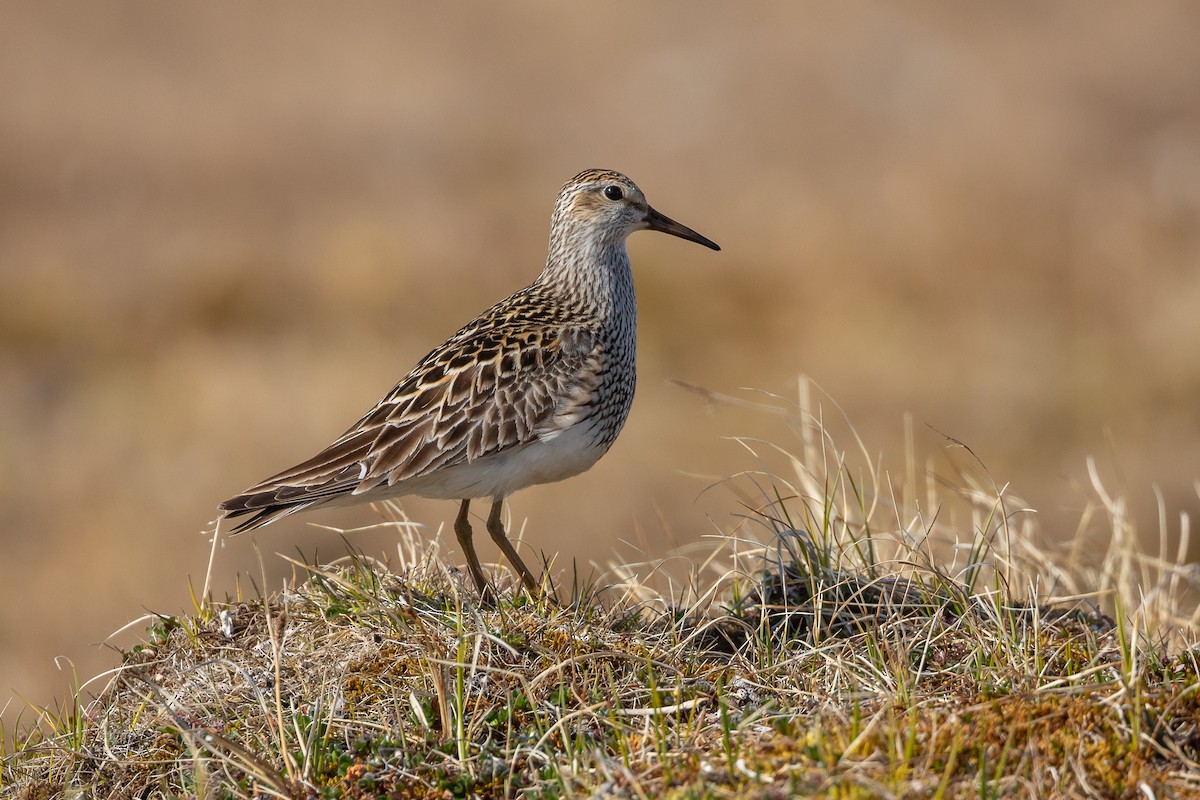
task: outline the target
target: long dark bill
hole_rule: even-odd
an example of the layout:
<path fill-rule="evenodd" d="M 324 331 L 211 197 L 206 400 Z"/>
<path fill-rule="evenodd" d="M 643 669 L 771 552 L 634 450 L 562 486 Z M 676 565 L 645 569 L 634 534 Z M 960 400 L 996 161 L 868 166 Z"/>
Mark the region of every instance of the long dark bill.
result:
<path fill-rule="evenodd" d="M 646 221 L 648 229 L 665 233 L 703 245 L 715 251 L 719 251 L 720 247 L 712 241 L 693 230 L 669 218 L 649 206 L 646 215 Z"/>

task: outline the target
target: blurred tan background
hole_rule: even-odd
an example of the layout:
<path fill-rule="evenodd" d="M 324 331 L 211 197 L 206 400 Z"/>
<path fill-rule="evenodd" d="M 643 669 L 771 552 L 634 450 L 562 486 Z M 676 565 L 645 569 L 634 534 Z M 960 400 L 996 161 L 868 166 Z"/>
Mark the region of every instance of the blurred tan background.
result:
<path fill-rule="evenodd" d="M 724 435 L 754 432 L 790 444 L 781 424 L 707 405 L 670 378 L 729 393 L 746 386 L 792 396 L 797 374 L 809 374 L 843 406 L 869 446 L 902 471 L 904 413 L 912 413 L 919 453 L 936 455 L 945 443 L 928 425 L 968 442 L 995 477 L 1032 502 L 1050 534 L 1072 536 L 1086 501 L 1086 455 L 1132 496 L 1147 529 L 1156 521 L 1152 484 L 1160 485 L 1172 512 L 1200 512 L 1194 481 L 1200 476 L 1200 7 L 1190 3 L 818 4 L 200 4 L 5 4 L 0 42 L 0 707 L 11 694 L 51 704 L 70 684 L 52 657 L 68 656 L 85 678 L 117 661 L 96 643 L 140 613 L 189 610 L 188 579 L 201 584 L 208 555 L 204 529 L 219 501 L 329 443 L 429 349 L 480 310 L 534 278 L 541 267 L 553 197 L 564 180 L 586 166 L 626 171 L 660 210 L 719 242 L 723 253 L 643 232 L 630 240 L 641 306 L 639 395 L 627 429 L 608 457 L 584 477 L 516 495 L 510 509 L 532 547 L 562 553 L 558 566 L 664 552 L 731 522 L 733 496 L 702 491 L 710 479 L 754 465 Z M 255 534 L 274 577 L 285 572 L 275 552 L 337 557 L 345 546 L 306 522 L 353 526 L 379 519 L 367 508 L 294 517 Z M 249 536 L 219 552 L 213 586 L 219 598 L 258 570 Z M 404 507 L 433 534 L 454 515 L 454 504 L 414 501 Z M 376 530 L 352 539 L 370 555 L 394 551 L 394 535 Z M 24 703 L 13 699 L 3 715 L 10 724 Z"/>

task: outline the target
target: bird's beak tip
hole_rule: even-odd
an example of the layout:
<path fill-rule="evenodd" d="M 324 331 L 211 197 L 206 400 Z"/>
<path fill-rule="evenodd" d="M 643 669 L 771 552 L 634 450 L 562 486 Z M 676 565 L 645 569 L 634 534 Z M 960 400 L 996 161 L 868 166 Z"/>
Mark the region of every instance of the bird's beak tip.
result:
<path fill-rule="evenodd" d="M 665 233 L 697 243 L 716 251 L 721 251 L 720 246 L 697 232 L 669 218 L 652 208 L 648 208 L 646 219 L 648 229 Z"/>

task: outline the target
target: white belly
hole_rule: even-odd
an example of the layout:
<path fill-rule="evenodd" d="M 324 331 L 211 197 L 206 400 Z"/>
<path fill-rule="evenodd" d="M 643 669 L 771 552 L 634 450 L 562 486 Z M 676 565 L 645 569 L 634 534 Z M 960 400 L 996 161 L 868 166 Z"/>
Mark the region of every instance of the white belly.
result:
<path fill-rule="evenodd" d="M 537 440 L 525 446 L 470 462 L 442 469 L 433 474 L 400 482 L 393 487 L 396 496 L 413 494 L 436 499 L 501 498 L 527 486 L 558 481 L 581 473 L 592 467 L 609 448 L 605 445 L 598 445 L 593 426 L 584 421 L 548 438 Z"/>

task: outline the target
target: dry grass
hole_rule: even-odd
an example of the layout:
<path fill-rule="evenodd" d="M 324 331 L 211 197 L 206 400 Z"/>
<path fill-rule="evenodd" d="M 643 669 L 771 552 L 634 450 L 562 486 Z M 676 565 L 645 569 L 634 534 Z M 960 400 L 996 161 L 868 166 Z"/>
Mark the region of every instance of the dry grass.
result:
<path fill-rule="evenodd" d="M 872 466 L 862 447 L 842 451 L 803 384 L 799 406 L 770 406 L 798 435 L 794 449 L 743 441 L 759 467 L 727 480 L 746 512 L 740 525 L 661 563 L 614 565 L 608 574 L 550 589 L 566 602 L 560 606 L 504 592 L 495 608 L 478 605 L 462 574 L 442 560 L 437 543 L 392 508 L 399 545 L 391 565 L 357 555 L 324 566 L 294 561 L 295 575 L 280 592 L 242 591 L 224 601 L 198 599 L 193 616 L 153 618 L 145 643 L 128 652 L 97 699 L 42 713 L 4 755 L 0 791 L 16 797 L 779 797 L 797 793 L 825 797 L 1178 797 L 1200 792 L 1200 704 L 1196 641 L 1200 615 L 1187 600 L 1196 579 L 1172 554 L 1141 555 L 1121 502 L 1096 483 L 1097 504 L 1068 551 L 1043 550 L 1032 517 L 1004 489 L 964 471 L 947 481 L 933 478 L 909 457 L 907 475 L 893 481 Z"/>

